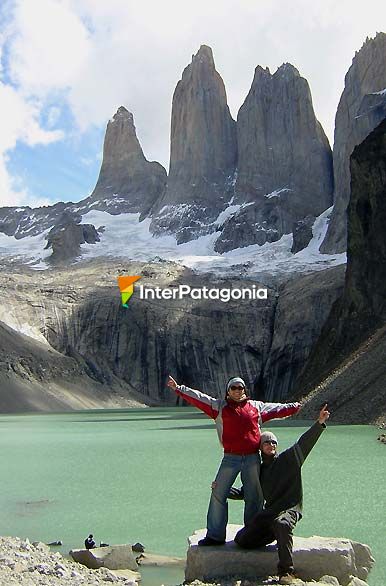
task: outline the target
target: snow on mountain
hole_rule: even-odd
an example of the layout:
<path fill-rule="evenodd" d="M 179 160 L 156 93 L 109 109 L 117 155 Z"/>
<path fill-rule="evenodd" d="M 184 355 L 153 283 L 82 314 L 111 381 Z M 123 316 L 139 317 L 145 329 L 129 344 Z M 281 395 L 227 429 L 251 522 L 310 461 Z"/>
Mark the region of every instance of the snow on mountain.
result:
<path fill-rule="evenodd" d="M 325 236 L 331 208 L 317 218 L 313 226 L 313 237 L 308 246 L 295 255 L 291 253 L 292 235 L 284 235 L 279 241 L 262 245 L 251 245 L 221 254 L 214 251 L 214 244 L 220 232 L 214 232 L 178 246 L 174 236 L 168 235 L 154 237 L 149 230 L 151 220 L 148 218 L 139 223 L 139 213 L 129 213 L 113 215 L 103 211 L 92 210 L 83 215 L 82 223 L 92 224 L 100 231 L 101 243 L 81 245 L 81 260 L 102 256 L 107 257 L 133 259 L 143 261 L 162 259 L 175 261 L 200 272 L 213 272 L 219 275 L 240 275 L 254 277 L 267 275 L 276 276 L 307 272 L 345 263 L 346 254 L 324 255 L 320 254 L 319 247 Z M 39 235 L 18 240 L 13 237 L 0 234 L 0 256 L 26 262 L 36 269 L 48 268 L 47 259 L 52 251 L 45 249 L 47 231 Z"/>

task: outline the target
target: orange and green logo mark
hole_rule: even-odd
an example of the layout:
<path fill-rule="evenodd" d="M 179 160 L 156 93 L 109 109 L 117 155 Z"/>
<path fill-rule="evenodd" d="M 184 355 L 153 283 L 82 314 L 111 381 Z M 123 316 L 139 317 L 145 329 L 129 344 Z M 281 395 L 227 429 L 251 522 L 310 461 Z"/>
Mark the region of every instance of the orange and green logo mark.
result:
<path fill-rule="evenodd" d="M 121 294 L 122 303 L 123 307 L 128 307 L 127 303 L 130 299 L 134 291 L 134 283 L 140 279 L 140 276 L 118 276 L 118 283 Z"/>

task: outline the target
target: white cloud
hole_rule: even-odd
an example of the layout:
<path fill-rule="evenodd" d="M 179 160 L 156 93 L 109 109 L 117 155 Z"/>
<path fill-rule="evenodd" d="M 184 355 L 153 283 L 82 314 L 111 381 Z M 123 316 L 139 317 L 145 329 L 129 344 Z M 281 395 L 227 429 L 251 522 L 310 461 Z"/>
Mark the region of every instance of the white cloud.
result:
<path fill-rule="evenodd" d="M 197 0 L 186 9 L 186 3 L 175 0 L 145 0 L 141 3 L 129 0 L 18 0 L 15 16 L 16 36 L 12 45 L 14 78 L 19 81 L 23 90 L 41 96 L 50 91 L 68 89 L 67 97 L 80 131 L 105 123 L 122 103 L 134 113 L 138 133 L 147 155 L 166 163 L 168 158 L 170 110 L 173 90 L 184 68 L 202 43 L 212 45 L 217 66 L 225 81 L 232 112 L 235 116 L 249 89 L 256 64 L 269 65 L 273 72 L 282 62 L 291 61 L 309 81 L 317 114 L 331 139 L 335 113 L 345 75 L 355 51 L 360 47 L 366 35 L 373 35 L 386 15 L 386 9 L 382 0 L 368 0 L 366 11 L 359 15 L 349 0 L 313 0 L 279 0 L 264 2 L 225 0 Z"/>
<path fill-rule="evenodd" d="M 351 0 L 291 0 L 269 0 L 262 2 L 247 0 L 196 0 L 188 6 L 180 0 L 144 0 L 140 3 L 136 0 L 11 0 L 13 15 L 6 46 L 11 77 L 17 88 L 17 96 L 27 108 L 34 104 L 33 122 L 25 127 L 13 123 L 17 139 L 33 144 L 60 139 L 60 134 L 43 130 L 39 124 L 38 112 L 56 95 L 58 108 L 68 103 L 80 133 L 95 125 L 104 125 L 121 103 L 133 112 L 138 135 L 147 157 L 167 165 L 169 153 L 170 115 L 172 94 L 184 68 L 202 43 L 212 46 L 217 67 L 224 80 L 232 113 L 235 117 L 249 89 L 256 65 L 269 66 L 272 72 L 283 62 L 292 62 L 309 82 L 317 115 L 331 140 L 336 109 L 344 81 L 344 77 L 354 55 L 368 35 L 373 36 L 386 21 L 386 6 L 383 0 L 367 0 L 365 11 L 354 10 Z M 53 129 L 60 115 L 54 108 L 46 116 L 48 128 Z"/>
<path fill-rule="evenodd" d="M 0 207 L 5 206 L 18 206 L 20 205 L 34 207 L 53 204 L 46 198 L 38 196 L 30 192 L 25 185 L 23 178 L 11 176 L 7 168 L 7 156 L 3 154 L 0 154 Z"/>
<path fill-rule="evenodd" d="M 41 198 L 30 193 L 27 188 L 20 179 L 10 176 L 7 167 L 8 152 L 15 148 L 17 141 L 21 141 L 30 146 L 41 144 L 49 144 L 62 138 L 64 133 L 60 130 L 48 131 L 41 128 L 39 121 L 40 105 L 35 102 L 29 102 L 10 86 L 0 82 L 0 205 L 19 205 L 27 202 L 31 203 L 44 202 Z"/>
<path fill-rule="evenodd" d="M 89 34 L 77 15 L 73 13 L 67 2 L 51 0 L 17 0 L 14 12 L 14 28 L 10 46 L 12 57 L 10 65 L 10 72 L 13 80 L 24 93 L 42 96 L 57 88 L 65 88 L 72 85 L 77 78 L 87 59 L 90 47 Z"/>

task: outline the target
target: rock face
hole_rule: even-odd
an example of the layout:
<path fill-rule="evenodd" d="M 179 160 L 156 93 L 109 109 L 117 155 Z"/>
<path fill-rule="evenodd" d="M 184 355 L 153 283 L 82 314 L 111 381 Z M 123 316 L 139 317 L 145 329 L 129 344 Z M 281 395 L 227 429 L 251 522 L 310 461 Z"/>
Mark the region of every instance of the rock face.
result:
<path fill-rule="evenodd" d="M 313 216 L 306 216 L 304 219 L 300 220 L 294 224 L 293 229 L 293 244 L 291 250 L 292 253 L 295 254 L 300 251 L 307 247 L 312 238 L 313 234 L 312 229 L 315 219 Z"/>
<path fill-rule="evenodd" d="M 132 114 L 122 105 L 107 125 L 103 151 L 103 159 L 98 181 L 91 196 L 91 200 L 112 199 L 117 199 L 119 204 L 126 202 L 124 212 L 140 212 L 144 217 L 148 213 L 152 205 L 163 193 L 166 183 L 166 171 L 158 162 L 147 162 L 137 137 Z M 117 212 L 121 209 L 119 205 Z"/>
<path fill-rule="evenodd" d="M 172 109 L 170 168 L 166 193 L 155 206 L 151 229 L 156 233 L 167 231 L 176 234 L 178 243 L 188 241 L 206 232 L 214 230 L 213 222 L 225 207 L 228 201 L 237 159 L 236 125 L 229 112 L 224 84 L 216 70 L 211 49 L 202 45 L 197 54 L 193 56 L 191 64 L 186 67 L 174 93 Z"/>
<path fill-rule="evenodd" d="M 268 401 L 285 401 L 293 389 L 296 380 L 303 368 L 312 347 L 319 337 L 323 325 L 327 320 L 333 304 L 342 293 L 344 282 L 344 267 L 340 266 L 323 271 L 318 274 L 314 273 L 290 281 L 279 288 L 278 302 L 275 311 L 273 327 L 273 337 L 267 362 L 265 363 L 263 378 L 264 398 Z"/>
<path fill-rule="evenodd" d="M 6 383 L 0 387 L 3 411 L 70 408 L 123 405 L 136 401 L 149 404 L 176 404 L 176 396 L 164 387 L 167 374 L 172 371 L 178 380 L 216 396 L 220 395 L 231 372 L 241 373 L 246 380 L 253 397 L 276 400 L 289 397 L 296 376 L 319 333 L 339 286 L 339 268 L 310 275 L 279 288 L 278 296 L 274 289 L 268 289 L 268 299 L 224 303 L 219 300 L 141 300 L 135 293 L 127 309 L 122 307 L 116 276 L 121 273 L 142 275 L 140 283 L 150 287 L 172 287 L 181 283 L 200 288 L 203 278 L 173 263 L 125 263 L 94 260 L 68 268 L 62 267 L 43 272 L 25 271 L 20 274 L 3 269 L 0 276 L 1 298 L 0 319 L 8 324 L 0 334 L 0 344 L 3 353 L 0 362 L 0 375 Z M 216 280 L 208 276 L 204 283 L 211 287 L 245 287 L 257 284 L 253 280 Z M 84 392 L 76 400 L 76 390 L 80 379 Z"/>
<path fill-rule="evenodd" d="M 185 576 L 186 581 L 201 580 L 208 582 L 213 582 L 217 579 L 233 576 L 237 579 L 256 580 L 257 573 L 261 576 L 271 576 L 276 574 L 278 561 L 276 545 L 272 544 L 258 550 L 244 550 L 238 547 L 233 541 L 234 536 L 241 527 L 234 525 L 228 525 L 227 532 L 227 543 L 222 547 L 197 547 L 197 541 L 205 536 L 206 530 L 198 530 L 188 539 L 189 543 Z M 346 539 L 319 537 L 314 536 L 309 538 L 294 537 L 293 557 L 296 574 L 303 580 L 319 580 L 326 575 L 334 576 L 342 586 L 347 586 L 355 576 L 360 580 L 366 580 L 374 561 L 371 555 L 370 548 L 366 545 Z"/>
<path fill-rule="evenodd" d="M 384 342 L 384 332 L 386 321 L 386 241 L 385 236 L 386 214 L 386 119 L 370 134 L 362 144 L 356 147 L 351 158 L 351 196 L 348 211 L 348 260 L 343 295 L 334 305 L 304 372 L 298 382 L 298 386 L 309 388 L 321 381 L 335 368 L 347 360 L 353 369 L 357 359 L 354 352 L 357 348 L 361 355 L 359 364 L 366 365 L 364 351 L 371 350 L 372 360 L 367 361 L 367 367 L 363 372 L 361 388 L 352 389 L 351 394 L 357 394 L 361 391 L 371 394 L 370 380 L 379 377 L 378 386 L 380 394 L 374 393 L 370 402 L 379 401 L 384 395 L 384 387 L 381 382 L 384 364 L 378 350 Z M 361 411 L 366 411 L 367 406 L 366 401 Z M 346 376 L 352 370 L 346 368 Z M 345 399 L 341 395 L 340 402 Z"/>
<path fill-rule="evenodd" d="M 52 248 L 52 254 L 49 259 L 51 263 L 56 264 L 64 263 L 77 257 L 81 253 L 80 245 L 86 243 L 94 244 L 100 241 L 99 235 L 93 224 L 80 224 L 81 217 L 75 219 L 69 212 L 64 212 L 56 224 L 49 232 L 47 238 L 47 244 L 45 248 Z"/>
<path fill-rule="evenodd" d="M 0 322 L 0 412 L 4 413 L 64 411 L 77 409 L 112 408 L 126 405 L 134 407 L 144 406 L 143 402 L 133 399 L 128 388 L 122 382 L 110 377 L 110 385 L 103 385 L 103 381 L 97 379 L 96 374 L 88 364 L 79 356 L 67 356 L 55 351 L 52 346 L 20 333 Z M 44 312 L 44 307 L 39 308 Z"/>
<path fill-rule="evenodd" d="M 105 377 L 107 373 L 121 379 L 144 398 L 145 402 L 160 402 L 164 404 L 175 404 L 177 399 L 174 393 L 164 387 L 169 372 L 174 372 L 177 379 L 193 387 L 203 389 L 214 397 L 222 393 L 230 372 L 243 372 L 253 387 L 259 377 L 267 358 L 271 341 L 271 320 L 276 300 L 272 290 L 267 301 L 229 302 L 183 299 L 153 301 L 141 300 L 134 294 L 127 309 L 122 308 L 116 286 L 100 290 L 101 295 L 86 296 L 60 324 L 61 332 L 60 336 L 48 330 L 49 341 L 60 353 L 80 355 L 95 370 L 96 376 Z M 146 271 L 149 275 L 142 279 L 143 284 L 151 287 L 162 286 L 174 287 L 180 283 L 201 286 L 202 281 L 189 272 L 183 272 L 173 280 L 157 272 L 155 267 L 149 267 Z M 210 286 L 230 286 L 225 282 L 212 282 Z M 233 280 L 234 287 L 242 283 Z M 253 284 L 243 281 L 243 287 Z M 251 328 L 251 323 L 256 323 L 257 328 Z"/>
<path fill-rule="evenodd" d="M 386 424 L 386 390 L 385 386 L 386 374 L 386 326 L 383 326 L 371 336 L 353 352 L 337 351 L 338 358 L 326 364 L 324 353 L 330 351 L 326 344 L 326 336 L 324 331 L 310 358 L 296 384 L 295 389 L 304 399 L 304 404 L 302 408 L 302 415 L 305 419 L 313 417 L 323 403 L 327 402 L 332 413 L 335 422 L 347 423 L 348 412 L 350 423 L 355 424 L 372 423 L 377 425 Z M 313 389 L 306 397 L 305 390 Z"/>
<path fill-rule="evenodd" d="M 327 253 L 342 252 L 346 250 L 347 240 L 347 207 L 350 196 L 350 157 L 355 146 L 361 143 L 368 135 L 385 117 L 385 104 L 383 91 L 386 87 L 386 33 L 378 33 L 374 39 L 367 39 L 359 52 L 355 56 L 345 78 L 345 87 L 340 100 L 336 116 L 335 129 L 334 149 L 333 153 L 335 185 L 334 198 L 334 208 L 326 238 L 321 247 L 321 251 Z"/>
<path fill-rule="evenodd" d="M 238 114 L 237 123 L 238 151 L 238 165 L 233 204 L 241 204 L 241 208 L 225 221 L 222 234 L 216 243 L 216 251 L 221 252 L 255 243 L 259 245 L 277 240 L 284 234 L 292 232 L 294 223 L 308 215 L 318 216 L 332 204 L 333 179 L 331 150 L 326 136 L 314 113 L 310 90 L 307 82 L 292 64 L 283 64 L 272 76 L 268 68 L 257 67 L 250 91 Z"/>

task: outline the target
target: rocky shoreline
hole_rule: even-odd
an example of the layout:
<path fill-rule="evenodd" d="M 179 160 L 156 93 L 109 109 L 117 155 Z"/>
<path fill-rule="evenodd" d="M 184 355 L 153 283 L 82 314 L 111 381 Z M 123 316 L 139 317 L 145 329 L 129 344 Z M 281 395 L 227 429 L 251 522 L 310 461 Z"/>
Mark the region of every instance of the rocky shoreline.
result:
<path fill-rule="evenodd" d="M 58 552 L 52 552 L 49 546 L 40 542 L 31 543 L 28 539 L 21 539 L 17 537 L 0 537 L 0 584 L 9 586 L 15 584 L 26 586 L 49 586 L 80 585 L 95 586 L 110 583 L 115 583 L 125 586 L 136 586 L 137 582 L 132 578 L 124 575 L 120 575 L 106 568 L 101 568 L 97 570 L 91 570 L 79 564 L 65 558 Z"/>
<path fill-rule="evenodd" d="M 63 557 L 59 552 L 52 552 L 49 546 L 40 542 L 30 542 L 28 538 L 24 539 L 17 537 L 0 537 L 0 585 L 45 586 L 83 585 L 92 586 L 114 583 L 124 586 L 137 586 L 140 581 L 140 575 L 129 570 L 113 571 L 107 568 L 102 568 L 93 570 Z M 277 584 L 279 579 L 275 576 L 271 576 L 254 580 L 244 579 L 240 580 L 233 577 L 226 578 L 210 583 L 197 580 L 192 581 L 191 586 L 264 586 Z M 341 586 L 335 576 L 323 576 L 319 581 L 306 582 L 297 579 L 295 586 Z M 367 586 L 366 582 L 353 577 L 348 586 Z"/>

